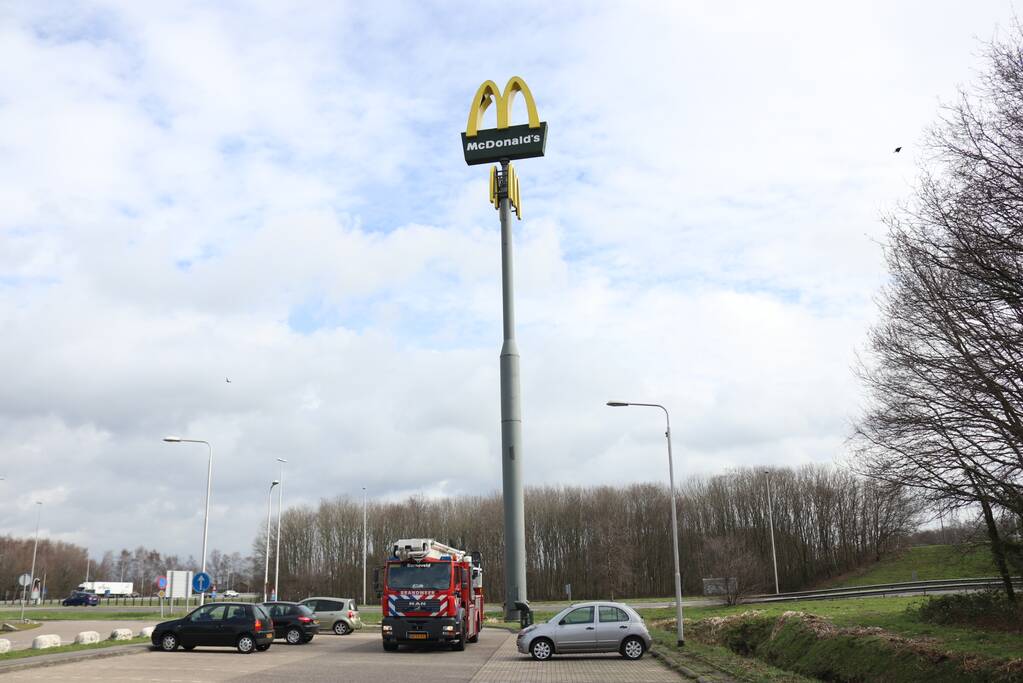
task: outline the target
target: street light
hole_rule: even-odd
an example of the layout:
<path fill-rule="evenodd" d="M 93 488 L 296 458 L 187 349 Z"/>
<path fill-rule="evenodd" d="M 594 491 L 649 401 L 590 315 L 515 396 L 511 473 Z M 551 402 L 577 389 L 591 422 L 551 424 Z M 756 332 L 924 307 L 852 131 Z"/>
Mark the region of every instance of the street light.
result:
<path fill-rule="evenodd" d="M 204 525 L 202 547 L 201 570 L 204 574 L 206 570 L 206 563 L 209 515 L 211 491 L 212 469 L 212 463 L 213 457 L 212 448 L 209 442 L 204 440 L 187 439 L 177 436 L 168 436 L 163 438 L 163 441 L 170 443 L 201 443 L 207 445 L 209 452 L 207 486 Z M 200 606 L 204 604 L 205 591 L 200 594 Z"/>
<path fill-rule="evenodd" d="M 771 493 L 771 470 L 764 470 L 763 473 L 767 478 L 767 485 L 768 507 L 769 520 L 774 576 L 776 591 L 776 595 L 780 593 L 778 575 L 775 541 L 773 522 L 773 509 Z"/>
<path fill-rule="evenodd" d="M 363 588 L 362 603 L 365 607 L 367 600 L 366 578 L 367 570 L 367 496 L 366 487 L 362 487 L 364 495 L 363 516 L 363 572 L 362 586 Z"/>
<path fill-rule="evenodd" d="M 268 491 L 268 505 L 267 520 L 266 543 L 265 565 L 264 582 L 264 602 L 268 602 L 268 594 L 267 596 L 268 584 L 269 555 L 271 527 L 272 494 L 273 488 L 280 483 L 278 480 L 273 480 Z"/>
<path fill-rule="evenodd" d="M 281 464 L 281 468 L 277 525 L 276 551 L 275 558 L 275 580 L 273 598 L 275 600 L 279 599 L 279 566 L 280 552 L 281 530 L 281 517 L 283 504 L 284 474 L 284 464 L 288 462 L 285 458 L 275 458 Z"/>
<path fill-rule="evenodd" d="M 676 508 L 670 423 L 670 419 L 668 411 L 663 405 L 657 404 L 608 401 L 607 405 L 611 407 L 624 407 L 631 406 L 654 407 L 659 408 L 664 411 L 666 419 L 666 430 L 665 434 L 667 441 L 669 465 L 669 475 L 671 502 L 672 539 L 673 543 L 675 572 L 674 577 L 676 601 L 677 643 L 678 648 L 684 646 L 681 582 Z"/>
<path fill-rule="evenodd" d="M 36 501 L 37 509 L 37 522 L 35 534 L 35 540 L 33 548 L 33 552 L 29 583 L 23 591 L 22 609 L 21 616 L 21 620 L 25 622 L 25 610 L 26 592 L 29 590 L 34 590 L 34 574 L 38 542 L 38 538 L 40 523 L 42 501 Z"/>

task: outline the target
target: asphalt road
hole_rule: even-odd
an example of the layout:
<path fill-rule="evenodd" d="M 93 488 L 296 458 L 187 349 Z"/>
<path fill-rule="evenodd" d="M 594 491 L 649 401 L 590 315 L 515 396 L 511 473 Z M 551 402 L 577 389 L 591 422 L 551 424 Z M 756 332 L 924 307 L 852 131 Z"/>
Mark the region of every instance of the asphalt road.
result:
<path fill-rule="evenodd" d="M 154 681 L 175 683 L 237 681 L 343 681 L 357 683 L 381 683 L 404 680 L 419 683 L 548 683 L 558 681 L 616 681 L 622 683 L 666 683 L 680 680 L 677 675 L 649 656 L 637 661 L 627 661 L 616 654 L 559 656 L 548 662 L 536 662 L 516 651 L 513 632 L 485 628 L 478 643 L 468 645 L 465 651 L 457 652 L 445 648 L 403 649 L 393 654 L 382 651 L 379 631 L 367 629 L 348 636 L 320 635 L 309 644 L 293 646 L 278 641 L 266 652 L 242 655 L 231 648 L 199 648 L 191 652 L 180 651 L 167 653 L 148 649 L 136 654 L 82 661 L 11 672 L 11 678 L 20 681 Z"/>

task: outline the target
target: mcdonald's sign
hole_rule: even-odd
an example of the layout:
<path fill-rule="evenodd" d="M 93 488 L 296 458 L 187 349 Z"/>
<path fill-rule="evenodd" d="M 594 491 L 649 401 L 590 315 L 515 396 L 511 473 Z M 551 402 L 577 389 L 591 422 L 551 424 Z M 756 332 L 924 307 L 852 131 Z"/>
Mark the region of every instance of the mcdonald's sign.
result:
<path fill-rule="evenodd" d="M 534 98 L 525 82 L 520 77 L 512 77 L 508 82 L 503 93 L 493 81 L 487 80 L 477 90 L 470 109 L 466 130 L 461 136 L 466 164 L 471 165 L 499 162 L 503 159 L 511 160 L 544 156 L 546 142 L 547 124 L 539 120 Z M 512 105 L 517 94 L 522 94 L 527 110 L 528 124 L 510 126 Z M 484 113 L 492 103 L 496 105 L 497 128 L 480 130 Z"/>

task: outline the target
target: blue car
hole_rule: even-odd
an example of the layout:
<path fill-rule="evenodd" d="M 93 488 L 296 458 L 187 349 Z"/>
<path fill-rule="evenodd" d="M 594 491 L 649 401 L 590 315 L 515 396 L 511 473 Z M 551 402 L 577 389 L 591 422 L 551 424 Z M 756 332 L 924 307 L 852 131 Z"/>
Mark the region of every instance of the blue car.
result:
<path fill-rule="evenodd" d="M 94 594 L 83 592 L 74 592 L 62 601 L 62 606 L 97 606 L 99 603 L 99 598 Z"/>

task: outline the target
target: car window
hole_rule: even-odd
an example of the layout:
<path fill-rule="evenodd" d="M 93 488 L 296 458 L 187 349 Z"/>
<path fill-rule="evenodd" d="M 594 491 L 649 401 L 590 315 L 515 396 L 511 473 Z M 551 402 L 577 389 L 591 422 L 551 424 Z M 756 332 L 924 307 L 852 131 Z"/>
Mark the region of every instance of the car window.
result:
<path fill-rule="evenodd" d="M 568 613 L 562 620 L 564 624 L 575 624 L 592 623 L 594 608 L 592 607 L 586 607 L 578 608 Z"/>
<path fill-rule="evenodd" d="M 271 617 L 279 617 L 282 613 L 282 606 L 278 604 L 273 604 L 265 606 L 265 608 Z"/>
<path fill-rule="evenodd" d="M 320 611 L 318 608 L 318 602 L 315 600 L 306 600 L 301 603 L 313 612 Z"/>
<path fill-rule="evenodd" d="M 266 620 L 270 619 L 266 609 L 259 605 L 253 605 L 253 608 L 258 618 Z"/>
<path fill-rule="evenodd" d="M 213 605 L 201 608 L 193 613 L 190 620 L 194 622 L 199 622 L 220 621 L 224 619 L 226 607 L 222 605 Z"/>
<path fill-rule="evenodd" d="M 242 605 L 232 605 L 227 607 L 227 621 L 246 621 L 250 619 L 249 613 L 246 607 Z"/>
<path fill-rule="evenodd" d="M 629 621 L 628 615 L 622 610 L 616 607 L 610 606 L 599 606 L 599 621 L 603 623 L 610 622 L 618 622 Z"/>
<path fill-rule="evenodd" d="M 343 603 L 336 601 L 320 601 L 320 611 L 342 611 L 344 608 Z"/>
<path fill-rule="evenodd" d="M 303 616 L 312 616 L 314 615 L 313 611 L 309 609 L 306 605 L 295 605 L 294 608 L 295 613 L 299 614 Z"/>

